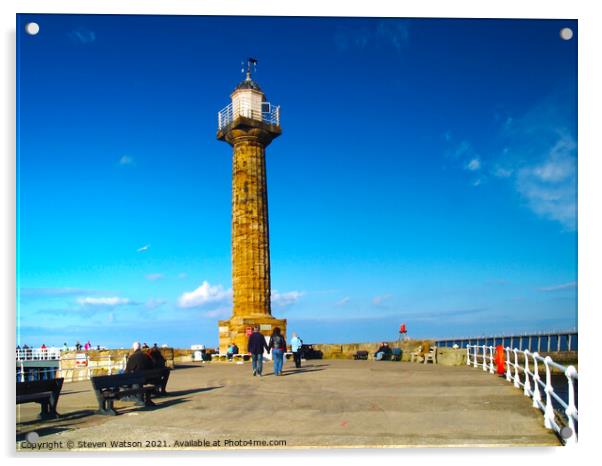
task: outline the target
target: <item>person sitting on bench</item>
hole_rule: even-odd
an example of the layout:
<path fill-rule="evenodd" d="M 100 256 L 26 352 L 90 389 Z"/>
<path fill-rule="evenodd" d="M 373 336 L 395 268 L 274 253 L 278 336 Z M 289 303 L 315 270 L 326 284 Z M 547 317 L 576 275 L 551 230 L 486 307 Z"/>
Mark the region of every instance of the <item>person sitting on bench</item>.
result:
<path fill-rule="evenodd" d="M 139 342 L 134 342 L 132 346 L 133 352 L 128 358 L 125 370 L 125 373 L 142 371 L 147 370 L 155 368 L 154 367 L 153 361 L 150 356 L 145 353 L 141 350 L 141 346 Z"/>
<path fill-rule="evenodd" d="M 382 360 L 389 359 L 392 353 L 391 349 L 386 342 L 383 342 L 380 347 L 375 354 L 375 359 L 378 360 Z"/>
<path fill-rule="evenodd" d="M 153 367 L 156 368 L 162 368 L 166 367 L 166 362 L 156 342 L 150 350 L 149 349 L 148 355 L 151 359 L 153 362 Z"/>

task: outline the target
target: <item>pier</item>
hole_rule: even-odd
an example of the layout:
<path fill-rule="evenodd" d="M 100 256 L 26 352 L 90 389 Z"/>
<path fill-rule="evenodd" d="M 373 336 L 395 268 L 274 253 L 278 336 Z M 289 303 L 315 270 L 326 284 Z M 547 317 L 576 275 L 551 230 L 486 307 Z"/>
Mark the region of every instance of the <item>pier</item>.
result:
<path fill-rule="evenodd" d="M 541 411 L 533 407 L 532 400 L 505 379 L 469 365 L 453 366 L 370 360 L 325 360 L 307 360 L 299 371 L 289 362 L 285 363 L 283 377 L 272 376 L 272 365 L 267 362 L 263 378 L 253 377 L 249 363 L 187 363 L 173 371 L 167 389 L 170 396 L 157 398 L 155 408 L 139 408 L 128 402 L 118 402 L 119 416 L 111 417 L 96 415 L 97 403 L 89 381 L 72 382 L 64 386 L 58 405 L 59 420 L 37 422 L 38 407 L 32 404 L 18 405 L 17 410 L 17 446 L 21 451 L 26 434 L 35 430 L 44 442 L 62 442 L 63 449 L 84 450 L 113 449 L 111 441 L 137 442 L 154 441 L 150 448 L 239 448 L 247 446 L 263 448 L 283 448 L 282 441 L 289 447 L 466 446 L 529 446 L 562 445 L 554 430 L 545 428 Z"/>

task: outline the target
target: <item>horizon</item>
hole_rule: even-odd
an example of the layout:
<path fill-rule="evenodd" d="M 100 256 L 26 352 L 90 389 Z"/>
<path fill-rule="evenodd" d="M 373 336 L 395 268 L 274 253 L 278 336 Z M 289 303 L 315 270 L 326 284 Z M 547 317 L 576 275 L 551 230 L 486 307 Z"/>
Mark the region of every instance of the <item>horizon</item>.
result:
<path fill-rule="evenodd" d="M 266 150 L 267 164 L 273 316 L 288 319 L 289 333 L 297 332 L 304 341 L 342 343 L 395 340 L 400 323 L 406 323 L 411 338 L 451 338 L 577 327 L 577 20 L 515 20 L 314 18 L 19 14 L 18 18 L 17 261 L 17 344 L 35 345 L 92 340 L 92 345 L 128 347 L 136 340 L 181 347 L 218 344 L 217 320 L 231 316 L 231 149 L 215 138 L 218 111 L 229 103 L 229 94 L 243 77 L 239 63 L 251 55 L 259 59 L 255 78 L 273 104 L 281 105 L 282 135 Z M 40 22 L 40 34 L 30 37 L 22 30 L 28 21 Z M 573 40 L 562 40 L 558 32 L 565 26 L 575 31 Z M 279 40 L 270 42 L 260 31 L 268 31 Z"/>

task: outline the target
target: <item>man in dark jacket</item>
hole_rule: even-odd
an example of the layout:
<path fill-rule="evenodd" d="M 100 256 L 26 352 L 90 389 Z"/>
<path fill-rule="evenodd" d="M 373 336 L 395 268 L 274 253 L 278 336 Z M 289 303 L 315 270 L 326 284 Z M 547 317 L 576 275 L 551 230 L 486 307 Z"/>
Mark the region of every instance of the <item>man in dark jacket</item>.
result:
<path fill-rule="evenodd" d="M 128 358 L 125 370 L 125 372 L 136 372 L 155 368 L 153 362 L 150 356 L 149 356 L 141 350 L 140 342 L 136 342 L 131 346 L 134 351 Z"/>
<path fill-rule="evenodd" d="M 257 375 L 262 376 L 263 360 L 263 355 L 264 349 L 269 352 L 269 349 L 267 345 L 264 337 L 259 331 L 259 327 L 255 326 L 252 334 L 250 335 L 248 343 L 248 351 L 251 355 L 252 361 L 253 376 Z"/>

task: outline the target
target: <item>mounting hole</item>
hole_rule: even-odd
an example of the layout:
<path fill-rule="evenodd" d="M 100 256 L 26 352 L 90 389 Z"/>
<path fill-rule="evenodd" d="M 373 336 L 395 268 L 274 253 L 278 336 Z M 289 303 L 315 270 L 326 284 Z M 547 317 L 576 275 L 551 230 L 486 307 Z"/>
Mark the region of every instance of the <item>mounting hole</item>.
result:
<path fill-rule="evenodd" d="M 560 30 L 560 37 L 564 40 L 571 40 L 573 36 L 573 31 L 571 28 L 565 27 Z"/>
<path fill-rule="evenodd" d="M 38 23 L 34 22 L 30 22 L 25 25 L 25 30 L 27 34 L 32 35 L 37 35 L 39 32 L 40 28 Z"/>
<path fill-rule="evenodd" d="M 32 444 L 34 444 L 38 442 L 39 440 L 39 435 L 37 432 L 33 431 L 29 432 L 28 432 L 25 437 L 26 441 Z"/>
<path fill-rule="evenodd" d="M 569 439 L 573 434 L 573 433 L 572 429 L 566 426 L 560 430 L 560 436 L 565 440 Z"/>

